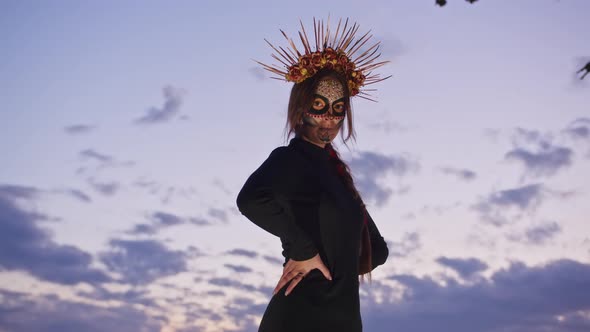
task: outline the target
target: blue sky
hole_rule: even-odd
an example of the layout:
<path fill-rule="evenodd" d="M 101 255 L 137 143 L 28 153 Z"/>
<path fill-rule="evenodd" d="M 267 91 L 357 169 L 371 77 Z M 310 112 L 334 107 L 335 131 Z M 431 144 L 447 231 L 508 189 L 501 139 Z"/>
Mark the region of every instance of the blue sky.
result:
<path fill-rule="evenodd" d="M 300 19 L 309 27 L 313 17 L 348 17 L 382 41 L 382 58 L 392 61 L 379 72 L 393 77 L 376 85 L 378 103 L 353 99 L 357 140 L 347 145 L 337 143 L 391 252 L 388 261 L 373 272 L 373 283 L 361 285 L 363 323 L 367 331 L 476 331 L 586 331 L 590 324 L 590 264 L 590 230 L 587 225 L 590 153 L 590 77 L 582 81 L 575 74 L 590 58 L 587 15 L 590 3 L 583 0 L 467 1 L 451 0 L 442 9 L 430 1 L 300 1 L 296 3 L 221 1 L 92 1 L 4 1 L 0 6 L 0 161 L 0 331 L 254 331 L 282 271 L 281 242 L 240 215 L 234 200 L 244 181 L 275 147 L 286 143 L 283 131 L 290 84 L 273 80 L 251 59 L 273 62 L 264 38 L 284 46 L 280 28 L 295 37 Z"/>

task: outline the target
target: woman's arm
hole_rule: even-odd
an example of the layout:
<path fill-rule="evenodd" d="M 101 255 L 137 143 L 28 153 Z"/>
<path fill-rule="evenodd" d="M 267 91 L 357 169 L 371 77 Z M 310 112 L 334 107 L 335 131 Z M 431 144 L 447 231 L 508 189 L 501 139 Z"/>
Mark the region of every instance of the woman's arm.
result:
<path fill-rule="evenodd" d="M 247 180 L 237 197 L 237 206 L 241 213 L 254 223 L 265 230 L 281 238 L 287 257 L 297 261 L 307 260 L 315 256 L 318 252 L 311 238 L 296 224 L 295 219 L 287 203 L 287 197 L 300 182 L 301 172 L 286 147 L 279 147 L 273 151 L 267 159 Z"/>
<path fill-rule="evenodd" d="M 373 269 L 380 265 L 384 264 L 388 257 L 389 251 L 386 243 L 368 212 L 367 211 L 368 223 L 368 228 L 370 236 L 371 244 L 371 257 L 372 255 L 371 263 Z"/>

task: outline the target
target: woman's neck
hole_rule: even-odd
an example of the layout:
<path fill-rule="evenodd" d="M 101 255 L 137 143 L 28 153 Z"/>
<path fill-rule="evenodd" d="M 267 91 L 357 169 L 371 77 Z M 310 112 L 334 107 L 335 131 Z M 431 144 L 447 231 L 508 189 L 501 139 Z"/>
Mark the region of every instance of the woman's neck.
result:
<path fill-rule="evenodd" d="M 326 144 L 327 143 L 320 143 L 314 142 L 305 137 L 306 136 L 301 135 L 300 138 L 317 146 L 321 147 L 322 149 L 325 148 Z"/>

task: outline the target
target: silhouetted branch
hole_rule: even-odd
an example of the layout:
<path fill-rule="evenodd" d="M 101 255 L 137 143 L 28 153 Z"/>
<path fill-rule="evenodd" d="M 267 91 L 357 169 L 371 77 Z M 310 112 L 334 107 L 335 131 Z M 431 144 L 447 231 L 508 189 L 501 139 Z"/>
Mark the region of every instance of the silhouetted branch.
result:
<path fill-rule="evenodd" d="M 586 74 L 587 76 L 589 72 L 590 74 L 590 62 L 587 63 L 587 64 L 578 71 L 576 72 L 578 73 L 580 73 L 584 71 L 586 72 L 580 77 L 581 80 L 585 78 Z"/>
<path fill-rule="evenodd" d="M 447 3 L 447 1 L 445 0 L 436 0 L 435 3 L 437 5 L 441 7 L 445 6 Z M 478 0 L 465 0 L 468 2 L 472 4 Z"/>

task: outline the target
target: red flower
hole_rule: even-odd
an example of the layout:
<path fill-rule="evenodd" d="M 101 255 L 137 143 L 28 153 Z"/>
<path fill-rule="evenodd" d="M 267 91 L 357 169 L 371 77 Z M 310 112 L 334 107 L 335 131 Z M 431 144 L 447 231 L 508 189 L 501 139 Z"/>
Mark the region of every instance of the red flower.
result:
<path fill-rule="evenodd" d="M 322 63 L 323 57 L 321 52 L 320 52 L 315 52 L 311 54 L 311 62 L 314 67 L 319 69 L 324 64 Z"/>
<path fill-rule="evenodd" d="M 338 56 L 338 63 L 343 66 L 345 66 L 350 62 L 348 58 L 344 53 L 340 53 Z"/>
<path fill-rule="evenodd" d="M 336 52 L 331 48 L 326 48 L 324 52 L 324 57 L 327 61 L 331 62 L 333 60 L 337 59 L 338 56 Z"/>
<path fill-rule="evenodd" d="M 299 65 L 303 67 L 308 67 L 311 63 L 311 57 L 308 55 L 304 55 L 299 58 Z"/>
<path fill-rule="evenodd" d="M 289 68 L 289 71 L 286 77 L 287 80 L 292 81 L 298 83 L 304 79 L 304 73 L 301 71 L 305 69 L 304 68 L 300 68 L 298 65 L 294 65 Z"/>
<path fill-rule="evenodd" d="M 347 78 L 348 88 L 351 96 L 358 94 L 366 78 L 360 70 L 355 70 L 355 65 L 346 55 L 346 53 L 340 50 L 337 52 L 333 49 L 328 47 L 323 51 L 318 51 L 308 54 L 301 55 L 296 63 L 288 68 L 288 72 L 285 76 L 286 80 L 292 82 L 299 83 L 316 74 L 318 70 L 325 68 L 335 70 L 344 74 Z"/>

